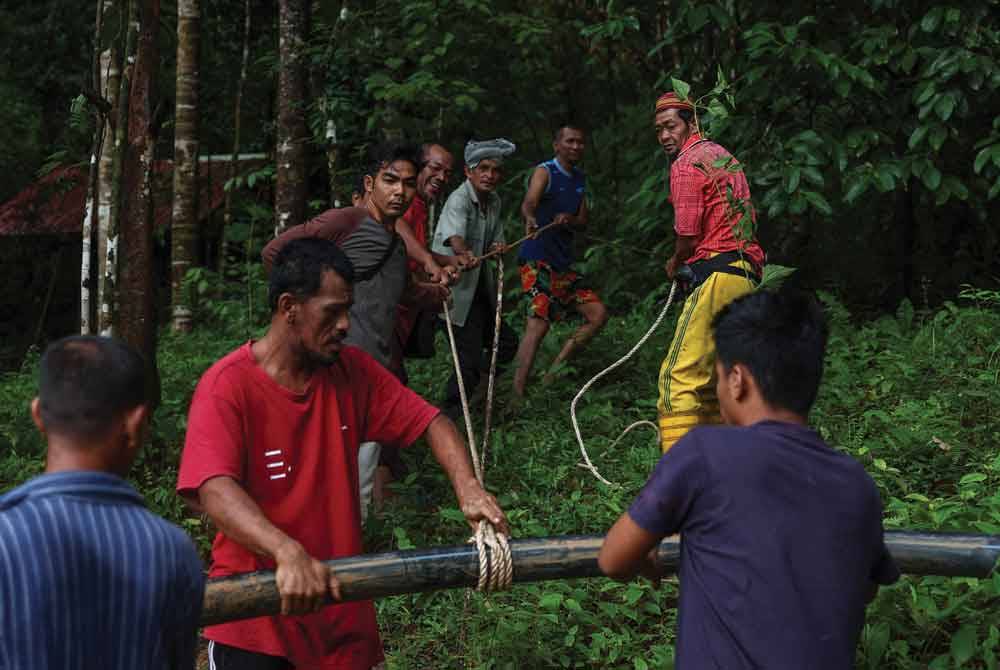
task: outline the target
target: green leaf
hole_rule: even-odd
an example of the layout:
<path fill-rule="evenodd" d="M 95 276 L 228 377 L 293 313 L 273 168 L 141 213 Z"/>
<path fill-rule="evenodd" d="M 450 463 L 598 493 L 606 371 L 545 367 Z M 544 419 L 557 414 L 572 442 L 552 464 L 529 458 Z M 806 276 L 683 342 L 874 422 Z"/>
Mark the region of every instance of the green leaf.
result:
<path fill-rule="evenodd" d="M 833 210 L 831 206 L 824 196 L 817 192 L 813 191 L 803 191 L 802 194 L 816 210 L 826 216 L 830 216 L 833 214 Z"/>
<path fill-rule="evenodd" d="M 995 147 L 984 147 L 977 155 L 974 164 L 974 171 L 976 174 L 980 174 L 983 168 L 989 160 L 993 151 L 997 148 Z"/>
<path fill-rule="evenodd" d="M 955 100 L 950 94 L 948 95 L 944 95 L 939 98 L 935 106 L 935 110 L 941 120 L 946 122 L 951 116 L 955 107 Z"/>
<path fill-rule="evenodd" d="M 708 106 L 708 112 L 718 119 L 726 119 L 729 115 L 728 109 L 717 99 L 713 99 Z"/>
<path fill-rule="evenodd" d="M 814 167 L 808 166 L 803 168 L 802 169 L 802 173 L 806 180 L 813 185 L 819 188 L 824 187 L 824 179 L 822 173 Z"/>
<path fill-rule="evenodd" d="M 563 595 L 559 593 L 549 593 L 544 595 L 543 595 L 539 602 L 539 607 L 546 609 L 558 609 L 563 600 Z"/>
<path fill-rule="evenodd" d="M 939 170 L 931 164 L 925 170 L 922 176 L 922 180 L 924 184 L 929 190 L 934 191 L 938 189 L 941 183 L 942 176 Z"/>
<path fill-rule="evenodd" d="M 801 169 L 794 165 L 790 170 L 785 173 L 785 191 L 790 194 L 794 193 L 798 188 L 801 177 Z"/>
<path fill-rule="evenodd" d="M 690 85 L 682 80 L 675 78 L 671 78 L 673 90 L 680 100 L 686 101 L 690 92 Z"/>
<path fill-rule="evenodd" d="M 762 281 L 757 289 L 776 289 L 780 287 L 786 279 L 796 272 L 797 268 L 768 263 L 764 266 L 762 274 Z"/>
<path fill-rule="evenodd" d="M 911 150 L 916 148 L 924 138 L 929 130 L 929 126 L 925 125 L 918 125 L 914 130 L 911 135 L 908 142 L 908 146 Z"/>
<path fill-rule="evenodd" d="M 951 652 L 952 656 L 958 665 L 962 665 L 974 656 L 976 649 L 977 636 L 975 627 L 969 624 L 964 624 L 953 636 L 951 642 Z"/>
<path fill-rule="evenodd" d="M 959 486 L 968 484 L 981 482 L 987 480 L 987 475 L 980 473 L 970 473 L 963 476 L 959 481 Z"/>
<path fill-rule="evenodd" d="M 869 187 L 870 183 L 868 179 L 863 177 L 859 177 L 852 182 L 844 197 L 848 203 L 852 203 L 866 191 Z"/>
<path fill-rule="evenodd" d="M 918 89 L 920 91 L 915 100 L 915 105 L 923 105 L 932 99 L 937 92 L 933 83 L 929 83 Z"/>
<path fill-rule="evenodd" d="M 928 12 L 923 18 L 920 25 L 922 30 L 929 33 L 934 31 L 937 27 L 940 21 L 942 12 L 940 7 L 935 7 Z"/>
<path fill-rule="evenodd" d="M 645 660 L 640 657 L 635 657 L 633 660 L 634 670 L 649 670 L 649 667 Z"/>

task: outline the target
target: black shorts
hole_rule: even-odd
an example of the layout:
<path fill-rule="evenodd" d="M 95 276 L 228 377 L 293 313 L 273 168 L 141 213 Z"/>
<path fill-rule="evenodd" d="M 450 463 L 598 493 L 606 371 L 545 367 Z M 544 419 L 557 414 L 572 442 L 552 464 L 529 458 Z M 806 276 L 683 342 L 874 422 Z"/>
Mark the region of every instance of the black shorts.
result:
<path fill-rule="evenodd" d="M 294 666 L 285 658 L 252 651 L 246 650 L 210 640 L 208 644 L 208 652 L 209 670 L 294 670 Z"/>

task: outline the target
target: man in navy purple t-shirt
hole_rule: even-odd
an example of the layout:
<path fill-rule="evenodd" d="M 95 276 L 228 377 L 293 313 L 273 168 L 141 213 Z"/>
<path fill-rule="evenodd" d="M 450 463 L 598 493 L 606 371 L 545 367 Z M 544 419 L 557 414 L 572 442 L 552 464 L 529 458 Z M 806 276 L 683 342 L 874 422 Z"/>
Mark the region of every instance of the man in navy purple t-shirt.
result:
<path fill-rule="evenodd" d="M 893 583 L 900 575 L 883 542 L 881 496 L 859 462 L 830 448 L 807 424 L 807 415 L 817 395 L 828 329 L 821 309 L 813 298 L 794 293 L 758 291 L 729 304 L 712 323 L 717 350 L 717 388 L 722 417 L 729 426 L 696 427 L 665 454 L 636 500 L 610 530 L 600 551 L 599 565 L 607 575 L 625 579 L 640 573 L 657 580 L 662 574 L 654 559 L 661 538 L 681 533 L 680 584 L 676 668 L 851 669 L 867 603 L 880 585 Z"/>

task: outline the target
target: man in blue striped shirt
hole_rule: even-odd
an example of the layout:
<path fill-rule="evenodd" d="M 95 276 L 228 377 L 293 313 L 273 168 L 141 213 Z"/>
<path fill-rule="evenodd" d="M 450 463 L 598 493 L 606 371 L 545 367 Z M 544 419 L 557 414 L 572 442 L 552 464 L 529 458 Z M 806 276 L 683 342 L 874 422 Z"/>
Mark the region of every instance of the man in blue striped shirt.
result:
<path fill-rule="evenodd" d="M 121 341 L 100 337 L 68 337 L 49 346 L 40 363 L 39 395 L 31 404 L 31 415 L 48 442 L 45 473 L 0 496 L 0 668 L 46 670 L 51 668 L 88 670 L 194 668 L 196 636 L 204 589 L 202 564 L 193 543 L 182 530 L 148 511 L 137 491 L 123 479 L 144 440 L 147 418 L 145 365 L 141 356 Z"/>

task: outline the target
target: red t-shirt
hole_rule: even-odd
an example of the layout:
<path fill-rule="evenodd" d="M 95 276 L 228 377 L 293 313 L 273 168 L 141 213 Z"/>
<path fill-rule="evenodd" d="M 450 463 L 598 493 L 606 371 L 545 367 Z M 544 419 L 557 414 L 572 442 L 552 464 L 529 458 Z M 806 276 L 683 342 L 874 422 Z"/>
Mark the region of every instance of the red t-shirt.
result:
<path fill-rule="evenodd" d="M 429 216 L 428 206 L 418 194 L 402 217 L 410 227 L 420 245 L 426 248 Z M 400 304 L 397 308 L 397 318 L 395 326 L 395 335 L 399 345 L 398 350 L 401 357 L 416 321 L 419 310 L 407 305 Z M 410 258 L 408 264 L 411 273 L 417 272 L 422 268 L 418 262 Z M 403 363 L 401 361 L 393 365 L 393 369 L 401 369 Z"/>
<path fill-rule="evenodd" d="M 349 346 L 342 349 L 337 363 L 315 372 L 306 391 L 299 394 L 279 385 L 256 363 L 249 342 L 214 364 L 201 378 L 192 400 L 177 486 L 179 493 L 191 495 L 208 479 L 226 475 L 238 481 L 273 524 L 301 543 L 310 556 L 323 560 L 354 555 L 362 552 L 357 453 L 360 441 L 409 445 L 421 435 L 439 411 L 408 389 L 364 352 Z M 286 657 L 300 670 L 325 668 L 368 670 L 383 658 L 372 601 L 362 601 L 330 606 L 312 615 L 263 617 L 206 627 L 206 638 L 245 649 Z M 251 552 L 219 532 L 213 543 L 210 577 L 275 568 L 274 562 Z"/>
<path fill-rule="evenodd" d="M 670 201 L 674 209 L 676 234 L 697 238 L 694 252 L 687 262 L 705 259 L 717 254 L 741 249 L 750 261 L 759 268 L 764 264 L 764 252 L 755 239 L 739 241 L 731 229 L 741 219 L 741 213 L 734 210 L 727 197 L 727 190 L 731 189 L 732 196 L 752 207 L 750 191 L 743 171 L 730 171 L 723 167 L 714 167 L 718 159 L 731 156 L 723 147 L 694 133 L 688 140 L 672 164 L 670 172 Z"/>

